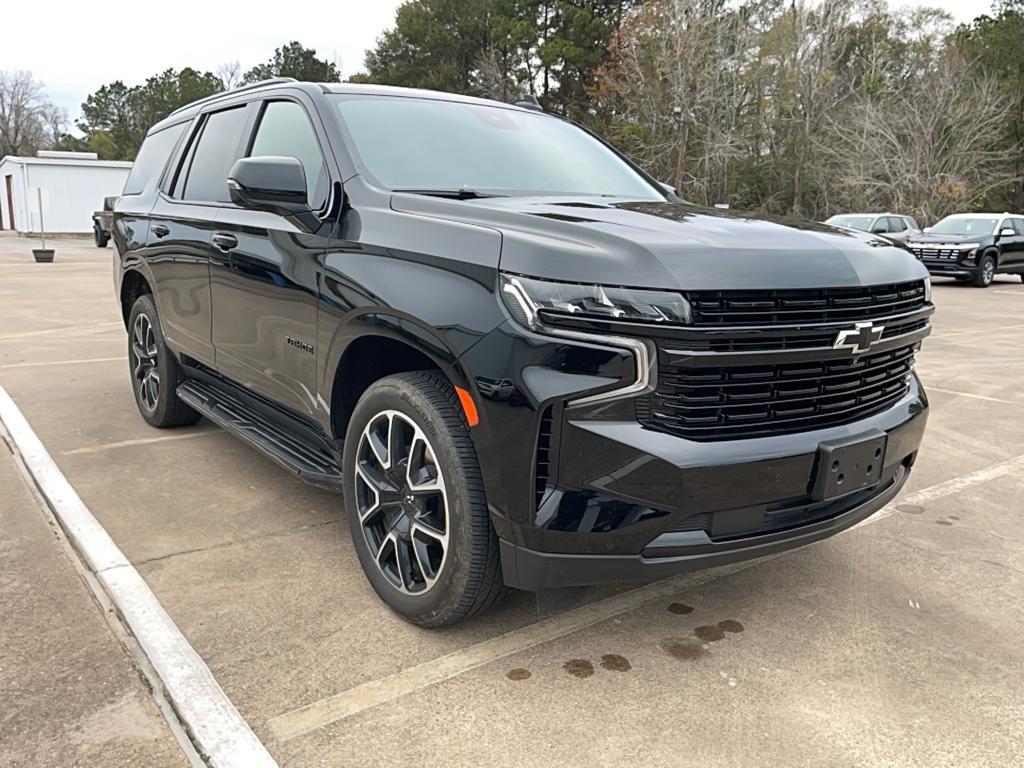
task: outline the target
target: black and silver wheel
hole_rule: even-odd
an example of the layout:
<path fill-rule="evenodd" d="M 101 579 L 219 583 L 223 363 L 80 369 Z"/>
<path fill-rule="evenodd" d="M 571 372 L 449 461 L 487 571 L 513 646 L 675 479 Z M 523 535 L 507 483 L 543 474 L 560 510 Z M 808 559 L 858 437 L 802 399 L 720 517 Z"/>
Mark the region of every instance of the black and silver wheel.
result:
<path fill-rule="evenodd" d="M 373 384 L 363 395 L 352 414 L 344 449 L 345 499 L 353 541 L 362 566 L 375 591 L 391 608 L 413 623 L 435 627 L 451 624 L 492 606 L 505 592 L 500 573 L 497 540 L 490 522 L 477 458 L 454 391 L 444 376 L 431 370 L 390 376 Z"/>
<path fill-rule="evenodd" d="M 158 353 L 152 324 L 148 316 L 143 312 L 136 316 L 133 324 L 131 344 L 132 350 L 132 372 L 140 403 L 147 411 L 155 410 L 159 401 L 160 387 L 159 364 Z"/>
<path fill-rule="evenodd" d="M 129 317 L 129 350 L 128 354 L 133 392 L 140 413 L 149 424 L 159 427 L 177 426 L 195 423 L 200 415 L 178 398 L 176 392 L 178 386 L 184 379 L 180 366 L 164 342 L 155 305 L 151 296 L 147 294 L 137 298 Z"/>
<path fill-rule="evenodd" d="M 989 287 L 993 281 L 995 274 L 996 265 L 994 257 L 990 254 L 986 254 L 981 259 L 978 270 L 975 274 L 973 284 L 976 287 Z"/>
<path fill-rule="evenodd" d="M 445 481 L 432 446 L 419 427 L 401 411 L 385 410 L 373 417 L 364 429 L 358 444 L 355 466 L 355 508 L 362 534 L 379 570 L 394 588 L 405 594 L 422 594 L 434 587 L 443 568 L 448 548 L 449 515 Z"/>

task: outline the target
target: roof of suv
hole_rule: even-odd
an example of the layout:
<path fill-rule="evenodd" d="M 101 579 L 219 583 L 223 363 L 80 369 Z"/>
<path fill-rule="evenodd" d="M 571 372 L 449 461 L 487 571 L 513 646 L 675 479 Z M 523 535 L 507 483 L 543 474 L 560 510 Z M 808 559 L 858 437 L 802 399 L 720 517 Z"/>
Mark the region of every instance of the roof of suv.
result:
<path fill-rule="evenodd" d="M 975 213 L 969 213 L 951 214 L 943 218 L 996 218 L 1010 216 L 1021 216 L 1021 214 L 1014 214 L 1007 212 L 998 213 L 994 212 L 989 213 L 983 212 L 979 212 Z"/>
<path fill-rule="evenodd" d="M 483 105 L 525 112 L 537 112 L 504 102 L 464 95 L 431 90 L 372 84 L 342 83 L 318 83 L 298 81 L 292 78 L 281 77 L 263 81 L 216 93 L 178 108 L 165 118 L 152 127 L 151 132 L 187 117 L 192 117 L 206 105 L 231 98 L 239 94 L 249 94 L 256 95 L 266 92 L 288 87 L 301 87 L 308 90 L 314 89 L 322 93 L 376 95 L 427 99 Z"/>

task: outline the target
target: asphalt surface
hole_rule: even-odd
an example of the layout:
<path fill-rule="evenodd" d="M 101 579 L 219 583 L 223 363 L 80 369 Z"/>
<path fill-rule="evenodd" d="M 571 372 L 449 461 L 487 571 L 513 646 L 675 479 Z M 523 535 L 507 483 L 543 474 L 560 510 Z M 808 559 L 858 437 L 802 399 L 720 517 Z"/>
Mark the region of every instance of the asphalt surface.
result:
<path fill-rule="evenodd" d="M 935 328 L 917 366 L 931 397 L 931 416 L 921 457 L 901 498 L 863 525 L 830 540 L 760 562 L 695 574 L 633 590 L 602 590 L 576 608 L 539 615 L 533 597 L 520 593 L 497 611 L 445 632 L 416 629 L 393 616 L 375 596 L 359 569 L 337 497 L 305 485 L 209 423 L 171 431 L 152 430 L 137 415 L 129 386 L 125 334 L 112 293 L 112 249 L 57 240 L 55 264 L 33 264 L 28 240 L 0 236 L 0 378 L 71 484 L 135 566 L 271 753 L 285 766 L 404 764 L 522 766 L 538 765 L 777 766 L 1024 766 L 1024 401 L 1024 284 L 1014 275 L 983 290 L 937 280 Z M 0 455 L 4 555 L 0 565 L 0 765 L 121 765 L 139 761 L 74 741 L 83 716 L 104 727 L 117 716 L 114 747 L 150 750 L 148 764 L 175 764 L 174 743 L 129 664 L 104 622 L 4 453 Z M 85 680 L 101 663 L 117 669 L 118 685 L 68 682 L 77 668 Z M 27 642 L 60 621 L 61 643 Z"/>

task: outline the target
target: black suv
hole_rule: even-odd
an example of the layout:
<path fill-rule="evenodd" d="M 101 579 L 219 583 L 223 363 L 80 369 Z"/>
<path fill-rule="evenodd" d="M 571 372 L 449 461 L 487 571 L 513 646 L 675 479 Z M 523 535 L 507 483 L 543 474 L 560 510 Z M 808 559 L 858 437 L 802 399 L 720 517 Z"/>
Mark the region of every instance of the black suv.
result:
<path fill-rule="evenodd" d="M 382 87 L 273 81 L 217 95 L 175 112 L 150 130 L 114 213 L 117 289 L 129 338 L 130 369 L 139 410 L 151 425 L 168 428 L 207 416 L 306 481 L 342 492 L 355 549 L 372 587 L 403 617 L 429 627 L 449 624 L 494 604 L 509 587 L 532 590 L 647 579 L 771 553 L 824 538 L 859 522 L 894 498 L 913 465 L 926 421 L 927 402 L 913 365 L 933 311 L 926 272 L 910 253 L 870 234 L 760 220 L 682 202 L 602 141 L 565 120 L 524 107 L 447 94 Z"/>
<path fill-rule="evenodd" d="M 952 277 L 969 282 L 978 287 L 989 287 L 997 273 L 1017 273 L 1024 283 L 1024 216 L 980 213 L 976 214 L 959 214 L 948 216 L 934 226 L 911 238 L 907 245 L 924 264 L 931 275 Z"/>

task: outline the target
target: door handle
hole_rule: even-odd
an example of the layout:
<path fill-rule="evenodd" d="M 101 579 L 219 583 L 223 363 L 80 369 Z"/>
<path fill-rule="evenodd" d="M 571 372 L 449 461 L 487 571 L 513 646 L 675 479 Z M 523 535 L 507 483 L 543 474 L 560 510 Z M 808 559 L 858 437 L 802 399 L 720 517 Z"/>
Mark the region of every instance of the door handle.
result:
<path fill-rule="evenodd" d="M 171 232 L 167 226 L 160 224 L 156 224 L 152 226 L 151 230 L 154 235 L 159 238 L 162 238 L 168 235 Z"/>
<path fill-rule="evenodd" d="M 233 235 L 222 233 L 215 233 L 212 237 L 213 244 L 220 250 L 225 252 L 235 248 L 238 244 L 237 238 Z"/>

